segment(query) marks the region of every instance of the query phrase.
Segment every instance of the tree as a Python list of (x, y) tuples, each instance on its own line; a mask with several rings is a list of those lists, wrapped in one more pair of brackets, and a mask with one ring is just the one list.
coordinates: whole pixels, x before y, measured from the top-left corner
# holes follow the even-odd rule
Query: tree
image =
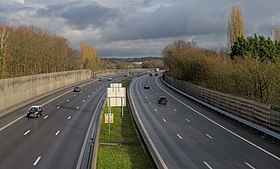
[(6, 76), (5, 75), (7, 71), (7, 65), (6, 61), (7, 57), (7, 52), (8, 38), (10, 34), (10, 27), (6, 24), (1, 24), (0, 22), (0, 62), (1, 72), (1, 76), (2, 78)]
[(80, 45), (81, 51), (81, 53), (83, 68), (88, 69), (90, 69), (94, 71), (94, 70), (98, 70), (99, 69), (99, 65), (100, 59), (99, 55), (95, 48), (91, 47), (90, 45), (85, 43), (81, 43)]
[(239, 5), (233, 5), (231, 8), (230, 17), (229, 15), (228, 24), (227, 32), (228, 40), (228, 49), (230, 50), (232, 45), (233, 45), (236, 40), (240, 37), (243, 37), (245, 35), (244, 30), (244, 21), (242, 11)]
[(277, 27), (275, 30), (275, 39), (276, 41), (280, 41), (280, 27)]

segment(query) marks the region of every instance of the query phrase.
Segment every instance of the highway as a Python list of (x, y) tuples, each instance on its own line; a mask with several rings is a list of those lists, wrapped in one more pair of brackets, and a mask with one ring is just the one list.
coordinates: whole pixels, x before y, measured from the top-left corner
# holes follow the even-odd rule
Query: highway
[[(151, 144), (154, 145), (163, 164), (165, 168), (175, 169), (179, 168), (186, 169), (275, 169), (280, 169), (280, 145), (272, 142), (256, 134), (249, 131), (245, 128), (218, 114), (190, 100), (186, 97), (167, 87), (161, 80), (159, 76), (154, 76), (144, 75), (134, 80), (131, 84), (129, 90), (132, 102), (137, 114), (147, 133), (149, 138), (151, 138)], [(157, 98), (162, 95), (168, 97), (168, 105), (158, 105)], [(143, 89), (144, 85), (149, 85), (151, 89)]]
[[(81, 161), (83, 156), (81, 149), (82, 150), (85, 144), (85, 138), (91, 121), (96, 122), (99, 112), (97, 111), (105, 97), (106, 89), (111, 81), (109, 83), (106, 78), (102, 83), (96, 79), (93, 80), (80, 85), (81, 92), (73, 92), (73, 87), (65, 89), (44, 98), (0, 118), (0, 168), (3, 169), (40, 169), (75, 169)], [(26, 118), (26, 110), (32, 105), (43, 105), (43, 116), (36, 118)], [(117, 77), (113, 77), (112, 82), (117, 82), (122, 76)]]

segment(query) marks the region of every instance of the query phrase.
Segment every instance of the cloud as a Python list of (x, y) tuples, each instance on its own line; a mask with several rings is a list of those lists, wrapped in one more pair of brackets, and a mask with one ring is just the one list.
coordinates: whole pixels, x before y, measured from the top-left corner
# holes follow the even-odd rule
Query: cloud
[(261, 0), (254, 0), (254, 3), (248, 0), (239, 1), (233, 0), (165, 0), (65, 0), (0, 0), (0, 21), (8, 22), (14, 25), (26, 24), (28, 25), (32, 24), (66, 37), (69, 41), (71, 46), (78, 49), (80, 42), (86, 42), (92, 44), (102, 54), (107, 56), (112, 55), (116, 56), (127, 55), (160, 55), (162, 49), (169, 43), (177, 39), (181, 39), (185, 40), (190, 39), (197, 41), (199, 45), (206, 47), (218, 47), (226, 44), (227, 21), (232, 4), (237, 3), (241, 6), (244, 17), (246, 34), (251, 35), (254, 33), (269, 36), (271, 31), (271, 23), (273, 22), (275, 26), (280, 26), (280, 11), (278, 8), (280, 5), (280, 0), (271, 0), (268, 2)]

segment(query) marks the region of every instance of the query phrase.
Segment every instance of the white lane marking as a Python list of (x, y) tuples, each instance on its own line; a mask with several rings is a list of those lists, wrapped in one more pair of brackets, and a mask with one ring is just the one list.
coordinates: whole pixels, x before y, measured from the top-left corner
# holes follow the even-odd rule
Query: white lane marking
[(66, 102), (69, 102), (69, 100), (66, 100)]
[(208, 134), (205, 135), (211, 139), (213, 139), (213, 137), (212, 137)]
[(157, 109), (153, 109), (156, 111), (157, 113)]
[(167, 122), (165, 121), (167, 120), (163, 119), (164, 122)]
[(93, 94), (95, 93), (93, 92), (92, 92)]
[(255, 169), (253, 166), (246, 162), (245, 163), (246, 165), (252, 169)]
[(178, 110), (174, 109), (172, 109), (176, 112)]
[(76, 97), (76, 95), (73, 96)]
[(145, 99), (148, 99), (146, 96)]
[(27, 130), (24, 134), (25, 135), (27, 135), (30, 131), (31, 130)]
[(151, 102), (148, 103), (151, 104)]
[(47, 115), (43, 118), (46, 119), (48, 118), (48, 115)]
[(85, 101), (86, 100), (83, 100), (83, 104)]
[(79, 105), (78, 107), (75, 109), (79, 109)]
[(55, 133), (56, 137), (60, 132), (59, 130)]
[(36, 166), (40, 160), (41, 158), (41, 156), (39, 156), (35, 161), (33, 164), (33, 166)]
[(208, 163), (204, 161), (203, 163), (210, 169), (212, 169), (212, 168)]
[(57, 109), (61, 108), (59, 107), (61, 106), (57, 106)]
[(0, 129), (0, 131), (4, 130), (6, 128), (16, 122), (26, 116), (24, 115), (20, 117), (6, 125)]
[(70, 117), (69, 115), (68, 120), (71, 119), (71, 115)]
[(280, 161), (280, 157), (279, 157), (268, 151), (257, 145), (253, 143), (241, 136), (232, 131), (225, 127), (213, 120), (199, 112), (183, 102), (165, 90), (160, 86), (159, 85), (157, 81), (156, 83), (159, 87), (160, 88), (169, 95), (179, 102), (187, 107), (191, 110), (198, 114), (199, 115), (204, 118), (221, 128), (235, 136), (240, 139), (256, 148), (260, 150), (274, 158)]
[[(135, 104), (133, 98), (131, 98), (131, 102), (132, 104), (131, 108), (132, 106), (136, 112), (135, 115), (136, 113), (136, 118), (138, 119), (139, 123), (142, 128), (145, 135), (146, 135), (147, 139), (149, 142), (151, 146), (151, 147), (156, 155), (158, 159), (162, 165), (162, 168), (164, 169), (168, 169), (168, 168), (160, 153), (158, 151), (148, 132), (147, 133), (147, 129), (145, 128), (143, 123), (135, 107)], [(131, 90), (129, 90), (131, 97), (132, 95)], [(130, 89), (131, 87), (133, 85), (130, 85)], [(135, 83), (135, 81), (131, 82), (134, 83)]]
[(91, 95), (88, 95), (88, 99), (90, 96)]
[(178, 133), (177, 135), (181, 140), (182, 138)]
[(190, 120), (188, 119), (185, 120), (190, 123)]

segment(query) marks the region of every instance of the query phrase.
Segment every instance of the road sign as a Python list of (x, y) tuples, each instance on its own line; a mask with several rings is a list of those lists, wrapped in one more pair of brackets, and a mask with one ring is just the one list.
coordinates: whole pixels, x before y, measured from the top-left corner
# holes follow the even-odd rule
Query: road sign
[(105, 123), (107, 124), (110, 123), (108, 124), (114, 123), (114, 117), (113, 113), (105, 113)]

